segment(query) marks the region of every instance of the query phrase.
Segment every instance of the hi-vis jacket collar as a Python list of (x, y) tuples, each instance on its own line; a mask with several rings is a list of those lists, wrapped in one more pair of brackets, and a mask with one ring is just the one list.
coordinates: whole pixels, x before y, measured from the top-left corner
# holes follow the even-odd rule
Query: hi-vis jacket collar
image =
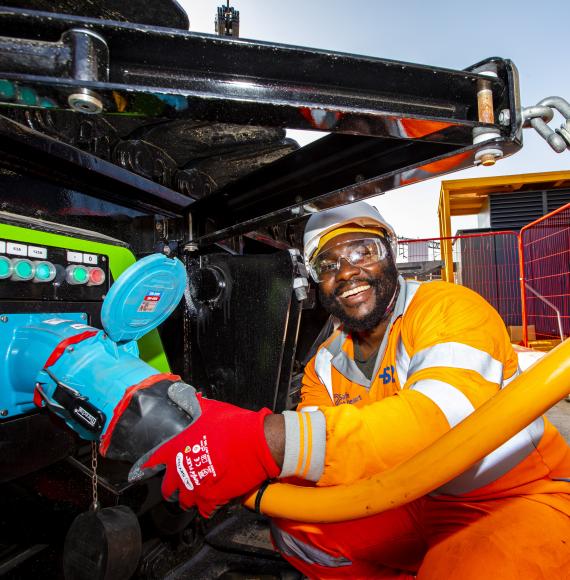
[[(342, 328), (340, 334), (325, 348), (332, 357), (331, 362), (332, 366), (349, 380), (362, 386), (369, 389), (371, 386), (371, 380), (365, 377), (356, 364), (346, 353), (342, 348), (348, 336), (348, 335)], [(377, 354), (373, 375), (374, 378), (378, 372), (385, 353), (391, 328), (398, 317), (402, 316), (407, 308), (420, 284), (414, 281), (406, 281), (400, 275), (398, 278), (399, 292), (394, 309)]]

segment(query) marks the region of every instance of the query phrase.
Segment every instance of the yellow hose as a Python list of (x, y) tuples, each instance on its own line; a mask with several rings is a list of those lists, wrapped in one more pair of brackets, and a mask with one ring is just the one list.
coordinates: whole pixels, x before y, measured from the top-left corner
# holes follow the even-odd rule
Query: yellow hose
[[(387, 471), (352, 484), (327, 487), (301, 487), (282, 483), (271, 484), (262, 496), (260, 511), (269, 516), (316, 523), (345, 521), (370, 516), (408, 503), (432, 491), (460, 474), (508, 440), (563, 398), (570, 392), (570, 338), (538, 361), (463, 421), (431, 445), (405, 462)], [(244, 504), (253, 510), (256, 496), (256, 491), (245, 499)]]

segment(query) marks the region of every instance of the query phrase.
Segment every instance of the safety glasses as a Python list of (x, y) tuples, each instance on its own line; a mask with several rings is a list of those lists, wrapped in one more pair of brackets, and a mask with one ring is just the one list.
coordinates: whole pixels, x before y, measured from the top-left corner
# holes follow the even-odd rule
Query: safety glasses
[(341, 265), (341, 260), (345, 260), (354, 267), (364, 268), (370, 266), (383, 260), (387, 257), (388, 251), (386, 247), (379, 238), (364, 238), (337, 244), (318, 254), (309, 264), (309, 271), (312, 277), (315, 282), (322, 282), (330, 279), (336, 276), (340, 269)]

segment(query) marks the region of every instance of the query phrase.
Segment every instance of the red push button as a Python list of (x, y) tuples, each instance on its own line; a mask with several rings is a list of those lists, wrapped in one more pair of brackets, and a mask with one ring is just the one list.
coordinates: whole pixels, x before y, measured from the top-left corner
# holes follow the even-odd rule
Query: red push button
[(89, 280), (88, 284), (94, 286), (102, 285), (105, 281), (105, 274), (104, 270), (98, 267), (92, 267), (89, 271)]

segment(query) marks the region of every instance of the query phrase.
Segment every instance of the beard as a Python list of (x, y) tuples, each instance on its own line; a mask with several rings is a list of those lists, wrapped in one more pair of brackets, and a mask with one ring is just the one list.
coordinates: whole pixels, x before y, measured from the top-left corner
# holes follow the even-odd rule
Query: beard
[(384, 269), (381, 276), (376, 278), (364, 276), (352, 279), (350, 283), (364, 282), (370, 285), (374, 292), (375, 302), (373, 309), (367, 314), (358, 317), (349, 315), (338, 300), (338, 295), (345, 291), (343, 287), (338, 288), (332, 293), (328, 294), (323, 292), (319, 286), (319, 295), (322, 306), (342, 323), (348, 332), (363, 332), (372, 330), (391, 313), (396, 290), (398, 286), (398, 272), (393, 260), (389, 257), (389, 262)]

